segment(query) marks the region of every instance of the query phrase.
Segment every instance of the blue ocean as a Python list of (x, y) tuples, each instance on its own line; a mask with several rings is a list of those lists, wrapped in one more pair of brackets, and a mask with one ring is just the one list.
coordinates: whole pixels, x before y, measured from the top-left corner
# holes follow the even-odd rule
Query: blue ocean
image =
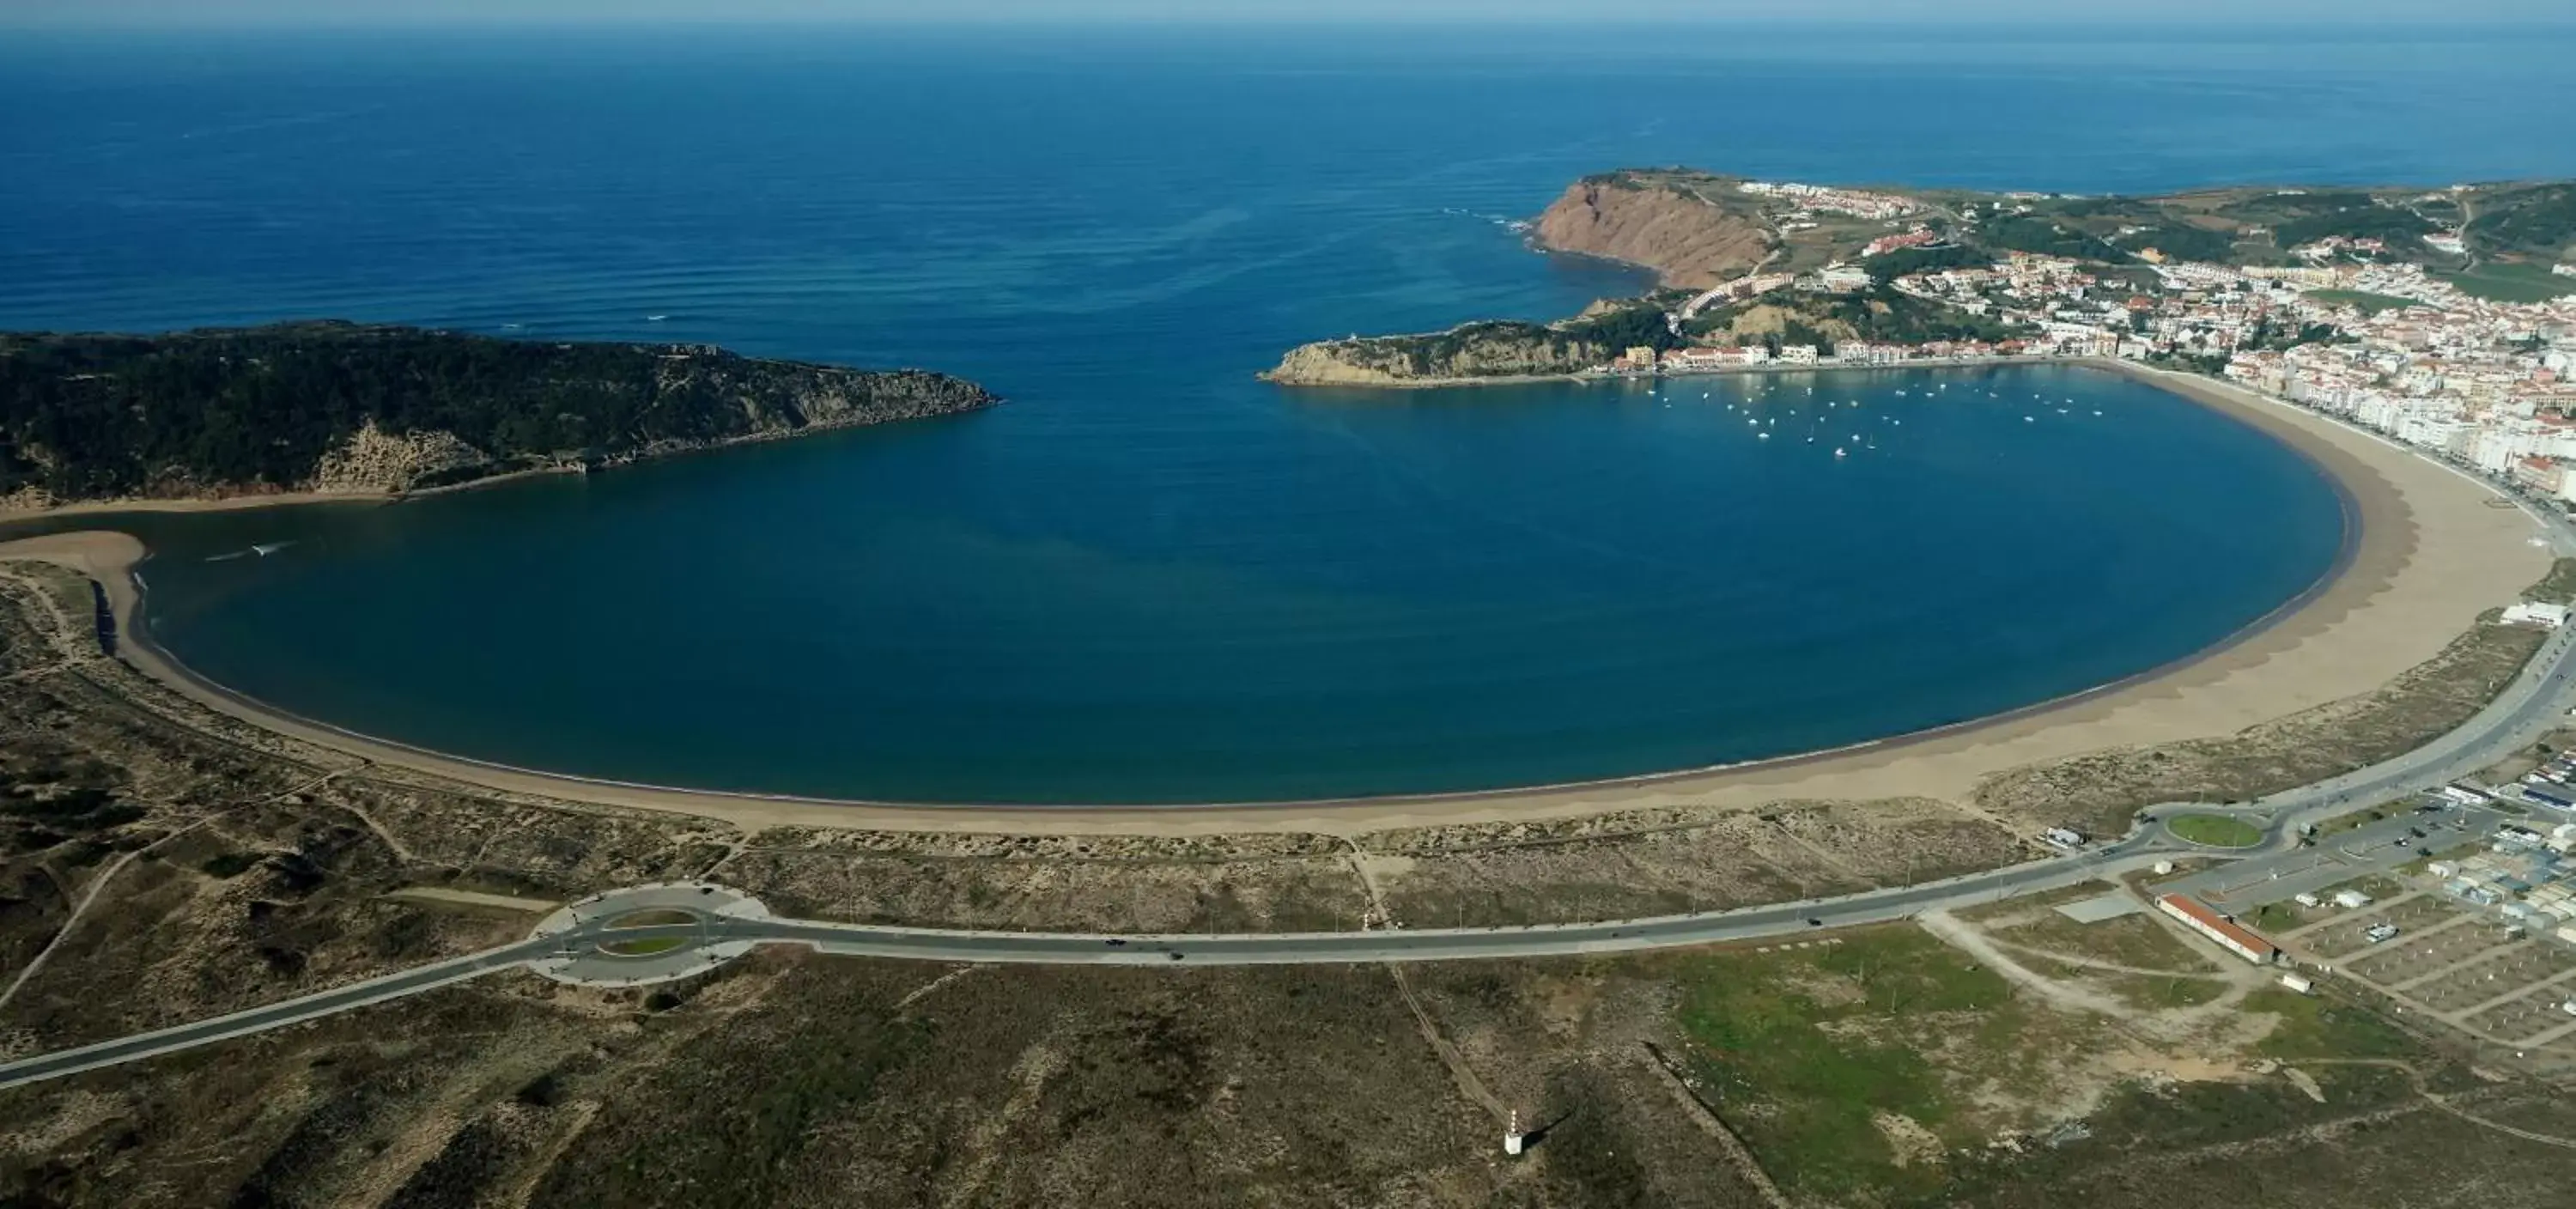
[(405, 503), (145, 518), (153, 634), (194, 669), (240, 691), (354, 730), (513, 765), (678, 785), (924, 801), (1187, 802), (1460, 790), (1687, 768), (1863, 741), (2040, 702), (2160, 666), (2225, 639), (2315, 583), (2345, 537), (2333, 487), (2294, 453), (2223, 417), (2138, 385), (2074, 368), (1772, 376), (1647, 387), (1548, 385), (1387, 395), (1279, 390), (1252, 377), (1299, 341), (1500, 316), (1548, 319), (1645, 284), (1625, 267), (1532, 252), (1512, 228), (1585, 172), (1671, 162), (1782, 179), (2122, 192), (2233, 182), (2422, 182), (2576, 174), (2576, 144), (2504, 116), (2576, 113), (2575, 37), (2261, 31), (1858, 30), (1752, 25), (1681, 30), (745, 30), (11, 36), (0, 59), (0, 327), (141, 330), (331, 316), (534, 338), (715, 342), (752, 354), (955, 371), (1008, 396), (997, 410)]

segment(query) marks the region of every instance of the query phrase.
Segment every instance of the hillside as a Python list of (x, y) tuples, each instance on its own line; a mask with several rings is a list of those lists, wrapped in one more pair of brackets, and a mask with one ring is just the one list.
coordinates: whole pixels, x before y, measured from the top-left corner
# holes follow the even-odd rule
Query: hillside
[[(2374, 266), (2413, 265), (2481, 298), (2527, 301), (2576, 292), (2576, 278), (2551, 273), (2551, 265), (2576, 258), (2576, 183), (2552, 182), (2397, 188), (2235, 186), (2155, 196), (2100, 196), (1767, 182), (1679, 167), (1620, 170), (1582, 178), (1549, 204), (1528, 226), (1534, 247), (1622, 260), (1654, 270), (1661, 294), (1607, 305), (1619, 324), (1605, 329), (1601, 303), (1575, 319), (1551, 325), (1472, 323), (1443, 333), (1330, 340), (1293, 349), (1265, 378), (1285, 384), (1420, 385), (1472, 378), (1572, 373), (1599, 366), (1632, 346), (1667, 348), (1678, 342), (1832, 346), (1843, 341), (1998, 341), (2028, 332), (2032, 323), (2012, 324), (1889, 284), (1912, 274), (1992, 266), (2022, 254), (2074, 261), (2105, 289), (2160, 294), (2159, 265), (2294, 266), (2355, 272)], [(1681, 334), (1650, 320), (1669, 311)], [(1729, 292), (1683, 302), (1723, 284)]]
[(1665, 285), (1697, 290), (1745, 273), (1767, 261), (1779, 242), (1779, 234), (1749, 207), (1725, 205), (1725, 180), (1691, 174), (1614, 173), (1580, 180), (1543, 211), (1532, 226), (1534, 239), (1543, 247), (1625, 261), (1653, 269)]
[(745, 357), (707, 346), (513, 341), (412, 328), (319, 322), (159, 335), (0, 334), (0, 499), (19, 507), (94, 500), (207, 497), (303, 490), (363, 494), (395, 493), (463, 482), (517, 470), (608, 465), (680, 450), (977, 409), (997, 401), (973, 382), (919, 370), (871, 371)]
[(1783, 293), (1701, 312), (1685, 329), (1694, 337), (1716, 337), (1735, 344), (1806, 344), (1829, 348), (1853, 340), (1912, 344), (1933, 341), (1999, 341), (2017, 334), (2006, 325), (1949, 306), (1911, 297), (1882, 285), (1849, 294), (1806, 295)]
[(1259, 376), (1286, 386), (1420, 386), (1465, 380), (1572, 374), (1597, 365), (1638, 344), (1663, 349), (1678, 344), (1658, 306), (1632, 305), (1591, 310), (1578, 318), (1551, 325), (1506, 321), (1479, 321), (1436, 333), (1352, 338), (1311, 343), (1292, 350), (1277, 367)]

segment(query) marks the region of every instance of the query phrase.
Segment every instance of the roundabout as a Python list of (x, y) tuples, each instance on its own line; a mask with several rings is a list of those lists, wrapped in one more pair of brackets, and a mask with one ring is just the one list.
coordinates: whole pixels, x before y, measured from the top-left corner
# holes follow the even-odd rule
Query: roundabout
[(668, 982), (708, 972), (749, 952), (756, 942), (722, 936), (724, 923), (766, 920), (771, 914), (760, 901), (732, 889), (705, 882), (666, 882), (627, 887), (574, 902), (546, 917), (532, 933), (532, 942), (551, 942), (550, 953), (527, 964), (537, 974), (564, 984), (594, 987), (642, 987)]
[(2200, 847), (2230, 849), (2250, 848), (2261, 843), (2265, 837), (2263, 829), (2243, 819), (2220, 814), (2188, 813), (2169, 817), (2164, 826), (2176, 839)]

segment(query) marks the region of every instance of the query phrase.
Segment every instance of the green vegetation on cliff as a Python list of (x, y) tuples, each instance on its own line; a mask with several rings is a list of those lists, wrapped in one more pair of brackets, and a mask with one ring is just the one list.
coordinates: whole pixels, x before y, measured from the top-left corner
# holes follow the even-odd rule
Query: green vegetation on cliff
[(2129, 253), (2097, 236), (2040, 217), (2011, 216), (1988, 221), (1977, 231), (1977, 241), (1992, 248), (2079, 259), (2120, 263), (2134, 259)]
[(2481, 251), (2533, 255), (2562, 259), (2576, 252), (2576, 184), (2559, 183), (2521, 187), (2501, 187), (2480, 199), (2479, 218), (2468, 230)]
[(1686, 326), (1693, 335), (1732, 337), (1740, 343), (1813, 344), (1827, 351), (1848, 340), (1909, 344), (1967, 340), (1998, 341), (2018, 334), (2010, 326), (1951, 306), (1910, 296), (1886, 285), (1876, 285), (1864, 290), (1845, 294), (1777, 293), (1704, 312)]
[(365, 436), (387, 435), (379, 447), (435, 446), (434, 455), (375, 469), (345, 467), (341, 488), (405, 489), (542, 465), (590, 464), (798, 431), (964, 411), (994, 402), (972, 382), (921, 371), (867, 371), (743, 357), (710, 347), (514, 341), (418, 329), (321, 322), (148, 336), (0, 334), (0, 495), (37, 493), (57, 501), (269, 491), (306, 487)]
[(1875, 282), (1883, 283), (1914, 274), (1957, 268), (1986, 268), (1995, 264), (1998, 258), (1992, 253), (1975, 247), (1956, 244), (1947, 244), (1943, 246), (1900, 249), (1867, 259), (1864, 264)]
[(2576, 278), (2554, 273), (2546, 266), (2531, 262), (2490, 260), (2469, 271), (2434, 274), (2471, 296), (2496, 301), (2520, 303), (2538, 302), (2576, 292)]
[(1616, 310), (1563, 324), (1556, 331), (1564, 337), (1592, 345), (1622, 350), (1639, 346), (1652, 347), (1661, 351), (1684, 343), (1674, 334), (1663, 310), (1653, 305)]

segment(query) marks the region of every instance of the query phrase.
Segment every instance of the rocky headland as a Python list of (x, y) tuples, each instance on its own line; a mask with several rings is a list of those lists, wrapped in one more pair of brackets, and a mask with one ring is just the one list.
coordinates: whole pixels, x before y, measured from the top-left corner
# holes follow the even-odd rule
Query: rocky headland
[(974, 382), (921, 370), (867, 370), (741, 356), (713, 346), (519, 341), (404, 327), (315, 322), (150, 335), (0, 334), (0, 506), (22, 510), (95, 502), (205, 500), (299, 494), (385, 497), (535, 471), (596, 469), (675, 452), (980, 409), (998, 400)]
[(1729, 184), (1725, 178), (1618, 172), (1585, 177), (1571, 186), (1536, 218), (1531, 227), (1534, 243), (1546, 249), (1613, 259), (1652, 269), (1663, 286), (1697, 291), (1750, 272), (1774, 258), (1781, 243), (1780, 233), (1764, 222), (1758, 211), (1712, 199), (1724, 195), (1710, 187)]
[[(2231, 186), (2158, 196), (2112, 196), (1771, 182), (1682, 168), (1638, 168), (1581, 178), (1525, 225), (1533, 248), (1623, 261), (1653, 271), (1656, 286), (1641, 297), (1601, 303), (1561, 323), (1470, 323), (1446, 332), (1327, 340), (1296, 348), (1264, 376), (1283, 385), (1428, 386), (1586, 372), (1623, 357), (1630, 370), (1656, 370), (1678, 349), (1687, 368), (1765, 363), (1786, 349), (1794, 361), (1837, 359), (1834, 349), (1857, 345), (1866, 364), (1896, 349), (1969, 346), (1978, 356), (2049, 334), (2072, 314), (2111, 336), (2153, 336), (2164, 347), (2191, 343), (2156, 325), (2158, 301), (2206, 291), (2210, 278), (2187, 271), (2194, 264), (2233, 270), (2372, 309), (2412, 302), (2351, 287), (2362, 272), (2410, 266), (2438, 280), (2485, 279), (2483, 298), (2560, 293), (2549, 270), (2576, 262), (2576, 183), (2514, 182), (2446, 188)], [(2025, 279), (2048, 263), (2084, 279), (2047, 309), (2030, 302), (2036, 280), (1998, 282), (2014, 264)], [(2323, 337), (2304, 329), (2262, 335), (2268, 346)]]

